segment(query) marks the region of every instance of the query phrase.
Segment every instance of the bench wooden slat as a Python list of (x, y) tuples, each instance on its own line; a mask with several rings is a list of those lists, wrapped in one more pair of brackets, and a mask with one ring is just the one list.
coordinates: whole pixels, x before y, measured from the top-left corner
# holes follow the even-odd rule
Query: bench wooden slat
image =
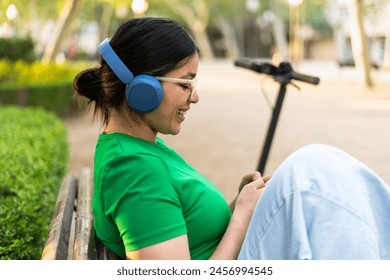
[(43, 251), (41, 259), (46, 260), (65, 260), (69, 259), (80, 260), (115, 260), (120, 259), (117, 255), (104, 246), (95, 235), (92, 210), (92, 202), (94, 186), (93, 183), (93, 173), (91, 169), (86, 167), (81, 169), (78, 180), (74, 175), (70, 174), (66, 175), (63, 181), (59, 192), (49, 230), (49, 234), (45, 245)]
[(91, 169), (87, 168), (82, 168), (80, 172), (78, 185), (77, 200), (77, 207), (75, 227), (75, 234), (74, 251), (73, 259), (78, 260), (83, 260), (96, 259), (96, 255), (95, 236), (93, 224), (92, 206), (93, 188), (93, 177)]
[(71, 174), (68, 174), (63, 181), (58, 195), (49, 230), (49, 234), (43, 251), (41, 259), (48, 260), (52, 260), (56, 259), (60, 260), (64, 260), (68, 259), (68, 252), (70, 235), (72, 228), (72, 220), (75, 204), (74, 204), (76, 195), (77, 183), (76, 177)]
[(97, 254), (97, 259), (100, 260), (120, 260), (123, 258), (121, 258), (115, 253), (103, 245), (100, 240), (96, 237), (95, 238)]

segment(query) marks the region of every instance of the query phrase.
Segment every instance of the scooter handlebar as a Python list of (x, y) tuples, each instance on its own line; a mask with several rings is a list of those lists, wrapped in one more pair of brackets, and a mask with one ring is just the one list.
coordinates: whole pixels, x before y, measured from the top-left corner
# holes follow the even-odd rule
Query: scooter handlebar
[(320, 79), (319, 77), (311, 76), (299, 73), (292, 71), (291, 74), (291, 79), (292, 79), (308, 83), (315, 85), (318, 85), (320, 83)]
[(234, 61), (235, 66), (245, 68), (254, 71), (258, 73), (270, 75), (276, 75), (278, 71), (278, 68), (273, 65), (269, 63), (259, 63), (248, 60), (243, 59), (239, 59)]
[(261, 63), (255, 62), (245, 59), (237, 59), (234, 63), (235, 66), (245, 68), (253, 71), (259, 73), (274, 76), (290, 74), (290, 79), (292, 79), (308, 83), (315, 85), (318, 85), (320, 81), (320, 78), (313, 76), (303, 74), (293, 71), (293, 70), (290, 64), (286, 62), (282, 62), (278, 68), (270, 63)]

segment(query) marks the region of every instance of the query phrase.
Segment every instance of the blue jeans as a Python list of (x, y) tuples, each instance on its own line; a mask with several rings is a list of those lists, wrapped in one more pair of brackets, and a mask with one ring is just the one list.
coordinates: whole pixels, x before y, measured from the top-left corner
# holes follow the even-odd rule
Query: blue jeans
[(266, 188), (256, 207), (243, 245), (238, 259), (332, 259), (336, 260), (345, 259), (390, 259), (390, 188), (373, 172), (363, 164), (342, 151), (326, 145), (310, 145), (299, 150), (291, 155), (278, 169), (268, 183)]

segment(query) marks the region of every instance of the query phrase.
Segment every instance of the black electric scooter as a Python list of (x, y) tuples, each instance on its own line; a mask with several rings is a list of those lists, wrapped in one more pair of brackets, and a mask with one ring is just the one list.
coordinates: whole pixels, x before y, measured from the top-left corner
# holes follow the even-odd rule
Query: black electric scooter
[(260, 173), (264, 173), (265, 168), (275, 131), (286, 92), (287, 85), (292, 83), (293, 80), (309, 83), (317, 86), (321, 80), (317, 77), (311, 76), (295, 72), (289, 62), (283, 62), (278, 65), (280, 66), (275, 66), (269, 63), (261, 63), (246, 59), (237, 59), (234, 63), (235, 66), (245, 68), (253, 71), (257, 73), (264, 74), (273, 77), (274, 80), (280, 84), (279, 92), (278, 93), (275, 104), (272, 110), (272, 115), (264, 143), (262, 153), (261, 153), (257, 169)]

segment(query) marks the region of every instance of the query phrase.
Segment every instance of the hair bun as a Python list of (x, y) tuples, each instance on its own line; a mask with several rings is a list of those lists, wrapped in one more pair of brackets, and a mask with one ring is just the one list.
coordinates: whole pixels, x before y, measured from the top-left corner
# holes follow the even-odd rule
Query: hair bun
[(99, 70), (98, 68), (90, 68), (81, 72), (75, 77), (73, 82), (73, 86), (77, 94), (85, 97), (91, 100), (91, 101), (95, 101), (98, 100), (101, 90), (101, 84)]

